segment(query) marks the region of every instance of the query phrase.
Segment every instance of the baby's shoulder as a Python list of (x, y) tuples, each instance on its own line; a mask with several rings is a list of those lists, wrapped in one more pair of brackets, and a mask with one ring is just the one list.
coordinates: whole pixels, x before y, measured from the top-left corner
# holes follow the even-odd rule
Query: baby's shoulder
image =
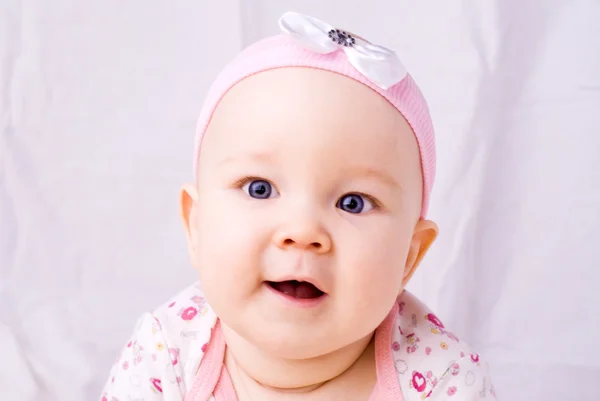
[(489, 377), (486, 364), (477, 353), (472, 350), (469, 345), (462, 341), (422, 302), (409, 292), (405, 291), (398, 299), (399, 309), (395, 329), (392, 335), (392, 347), (395, 365), (406, 401), (419, 400), (429, 395), (433, 400), (436, 396), (449, 396), (459, 392), (483, 396), (489, 395), (493, 398), (494, 390)]
[(210, 339), (212, 330), (216, 322), (216, 316), (205, 300), (199, 285), (195, 284), (182, 291), (166, 303), (149, 313), (145, 313), (139, 320), (128, 342), (113, 365), (110, 376), (103, 390), (103, 399), (139, 399), (152, 400), (181, 399), (193, 382), (194, 378)]
[(151, 314), (157, 329), (161, 332), (165, 345), (170, 353), (174, 363), (179, 364), (184, 376), (183, 380), (187, 383), (192, 380), (206, 349), (211, 337), (212, 330), (217, 321), (216, 315), (205, 299), (204, 294), (198, 282), (181, 291), (167, 302), (155, 309)]

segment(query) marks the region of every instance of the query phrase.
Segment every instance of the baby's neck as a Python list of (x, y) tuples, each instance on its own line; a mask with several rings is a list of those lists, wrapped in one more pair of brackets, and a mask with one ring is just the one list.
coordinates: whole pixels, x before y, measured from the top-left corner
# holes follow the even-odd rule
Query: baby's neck
[(325, 399), (338, 399), (338, 397), (331, 398), (332, 394), (340, 392), (358, 395), (356, 399), (367, 400), (376, 382), (373, 334), (361, 340), (335, 352), (312, 359), (292, 360), (278, 358), (265, 354), (223, 324), (223, 333), (227, 341), (226, 366), (234, 384), (240, 400), (253, 399), (268, 400), (270, 396), (274, 399), (308, 399), (308, 394), (315, 395), (314, 399), (321, 399), (320, 394)]

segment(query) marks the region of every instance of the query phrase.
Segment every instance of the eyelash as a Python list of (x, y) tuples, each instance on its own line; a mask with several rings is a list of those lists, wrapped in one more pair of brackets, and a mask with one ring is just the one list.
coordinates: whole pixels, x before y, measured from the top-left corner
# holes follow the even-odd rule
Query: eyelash
[(373, 206), (373, 210), (380, 210), (382, 207), (381, 203), (375, 198), (373, 196), (360, 192), (349, 192), (347, 193), (342, 195), (340, 198), (347, 195), (353, 194), (361, 196), (367, 199)]
[[(339, 197), (340, 199), (344, 196), (352, 194), (358, 195), (363, 197), (369, 201), (373, 206), (373, 210), (380, 210), (382, 207), (382, 203), (372, 196), (361, 192), (351, 191), (344, 194)], [(277, 188), (271, 181), (264, 178), (258, 177), (245, 177), (236, 181), (233, 185), (236, 188), (241, 189), (245, 185), (251, 182), (256, 180), (267, 181), (279, 192)]]
[(236, 188), (240, 189), (245, 185), (253, 181), (259, 180), (269, 182), (276, 189), (277, 189), (275, 185), (269, 180), (264, 178), (258, 177), (244, 177), (234, 182), (233, 186)]

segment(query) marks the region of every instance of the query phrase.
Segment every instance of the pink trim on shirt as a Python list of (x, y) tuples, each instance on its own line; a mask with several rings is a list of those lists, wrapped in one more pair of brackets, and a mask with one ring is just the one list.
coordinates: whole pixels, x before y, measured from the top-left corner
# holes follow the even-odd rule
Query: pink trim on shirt
[[(230, 377), (224, 364), (224, 360), (226, 344), (220, 328), (219, 321), (214, 328), (206, 353), (202, 359), (193, 384), (184, 401), (208, 401), (213, 393), (217, 401), (238, 401), (237, 396)], [(399, 309), (398, 304), (394, 303), (392, 310), (375, 332), (375, 350), (377, 382), (368, 401), (404, 401), (397, 375), (391, 348), (391, 339)]]
[(186, 395), (184, 401), (207, 401), (213, 393), (220, 380), (222, 369), (224, 365), (225, 345), (225, 341), (220, 328), (220, 323), (218, 320), (212, 331), (211, 337), (209, 341), (207, 352), (202, 359), (193, 384), (190, 390)]
[(397, 317), (399, 313), (399, 307), (396, 301), (392, 309), (386, 318), (378, 328), (375, 333), (375, 352), (376, 366), (377, 382), (369, 400), (370, 401), (403, 401), (402, 393), (392, 353), (391, 343), (392, 335)]
[(215, 401), (238, 401), (237, 395), (233, 385), (229, 374), (227, 369), (224, 365), (221, 371), (221, 375), (219, 380), (214, 391)]

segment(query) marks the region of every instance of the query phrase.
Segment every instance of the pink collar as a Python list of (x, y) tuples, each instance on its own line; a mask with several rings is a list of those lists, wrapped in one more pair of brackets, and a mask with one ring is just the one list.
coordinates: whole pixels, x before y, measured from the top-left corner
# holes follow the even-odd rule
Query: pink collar
[[(207, 351), (202, 360), (191, 388), (185, 397), (185, 401), (208, 401), (213, 393), (217, 401), (238, 401), (229, 375), (224, 367), (224, 359), (226, 345), (218, 321), (213, 330)], [(375, 332), (375, 349), (377, 381), (369, 401), (403, 401), (401, 390), (392, 354), (391, 345), (392, 332), (394, 328), (399, 309), (398, 304), (394, 302), (394, 306), (384, 321)]]

